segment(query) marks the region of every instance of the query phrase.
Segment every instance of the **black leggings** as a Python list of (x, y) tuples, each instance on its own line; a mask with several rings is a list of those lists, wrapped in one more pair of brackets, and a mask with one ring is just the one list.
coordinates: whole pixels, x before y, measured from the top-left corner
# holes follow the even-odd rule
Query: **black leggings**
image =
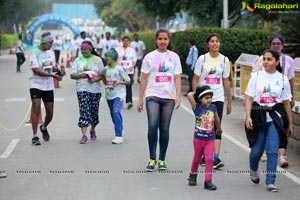
[[(220, 123), (222, 121), (222, 117), (223, 113), (224, 102), (218, 101), (214, 102), (211, 103), (214, 104), (217, 108), (217, 112), (220, 119)], [(221, 135), (219, 135), (215, 134), (215, 139), (217, 139), (221, 140)], [(215, 126), (216, 128), (216, 125)]]

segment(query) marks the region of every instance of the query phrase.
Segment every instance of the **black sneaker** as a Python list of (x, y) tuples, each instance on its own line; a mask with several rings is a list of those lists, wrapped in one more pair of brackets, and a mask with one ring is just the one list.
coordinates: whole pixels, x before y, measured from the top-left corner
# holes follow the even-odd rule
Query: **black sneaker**
[(131, 109), (133, 106), (133, 104), (132, 103), (128, 103), (127, 109)]
[(201, 167), (202, 166), (205, 166), (205, 157), (203, 156), (200, 162)]
[(147, 164), (146, 169), (147, 172), (154, 172), (155, 170), (156, 160), (150, 159)]
[(204, 184), (204, 189), (212, 190), (216, 190), (217, 189), (216, 185), (215, 185), (210, 181), (205, 181)]
[(219, 159), (215, 159), (213, 163), (213, 167), (214, 169), (218, 169), (222, 167), (224, 167), (224, 163), (218, 158)]
[(40, 125), (40, 131), (42, 132), (42, 136), (44, 140), (45, 141), (49, 141), (50, 140), (50, 136), (47, 130), (48, 129), (42, 129), (42, 125)]
[(35, 146), (41, 145), (40, 140), (39, 142), (39, 137), (35, 136), (37, 137), (33, 137), (32, 140), (32, 145)]

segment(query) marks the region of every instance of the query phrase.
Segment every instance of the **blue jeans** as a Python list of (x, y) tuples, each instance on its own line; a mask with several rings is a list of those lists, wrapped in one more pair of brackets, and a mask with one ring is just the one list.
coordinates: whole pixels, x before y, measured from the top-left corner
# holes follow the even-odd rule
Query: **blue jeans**
[(123, 127), (122, 113), (121, 113), (123, 105), (123, 100), (118, 97), (111, 100), (107, 100), (107, 104), (108, 104), (110, 110), (110, 114), (113, 122), (114, 124), (115, 132), (115, 136), (120, 137), (122, 137)]
[(168, 145), (169, 139), (169, 130), (171, 119), (175, 104), (175, 100), (171, 99), (165, 99), (152, 96), (146, 98), (146, 104), (148, 123), (148, 141), (149, 147), (150, 159), (156, 160), (156, 152), (158, 137), (158, 128), (159, 130), (159, 145), (160, 149), (159, 160), (165, 160), (165, 157)]
[(278, 133), (273, 121), (271, 122), (267, 122), (265, 131), (259, 131), (257, 140), (256, 141), (252, 147), (251, 150), (249, 158), (250, 162), (250, 169), (257, 172), (258, 168), (259, 162), (265, 148), (266, 148), (267, 159), (266, 168), (266, 184), (274, 184), (275, 182), (276, 176), (276, 172), (278, 157), (279, 141), (280, 141)]

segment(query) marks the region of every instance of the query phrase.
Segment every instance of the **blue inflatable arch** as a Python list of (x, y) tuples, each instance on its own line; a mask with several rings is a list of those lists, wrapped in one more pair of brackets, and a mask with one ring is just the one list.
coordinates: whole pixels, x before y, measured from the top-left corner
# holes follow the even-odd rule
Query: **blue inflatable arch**
[(29, 37), (27, 37), (27, 43), (32, 45), (33, 41), (33, 38), (35, 30), (41, 25), (45, 23), (50, 21), (53, 22), (57, 22), (65, 25), (70, 28), (74, 35), (79, 35), (80, 33), (80, 31), (78, 27), (70, 20), (64, 16), (57, 14), (46, 14), (41, 16), (32, 22), (28, 29), (28, 33), (27, 33)]

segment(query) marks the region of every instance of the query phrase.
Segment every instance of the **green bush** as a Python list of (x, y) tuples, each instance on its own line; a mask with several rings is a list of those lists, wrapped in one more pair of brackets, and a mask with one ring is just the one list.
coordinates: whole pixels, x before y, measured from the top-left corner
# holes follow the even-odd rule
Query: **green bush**
[[(218, 33), (221, 38), (221, 43), (220, 52), (228, 57), (230, 61), (234, 63), (240, 55), (242, 53), (246, 53), (250, 54), (261, 55), (262, 52), (269, 47), (268, 43), (269, 39), (272, 35), (272, 33), (268, 32), (254, 30), (238, 29), (207, 28), (195, 28), (182, 31), (172, 33), (172, 39), (171, 39), (174, 50), (180, 57), (184, 73), (186, 70), (186, 66), (185, 61), (189, 50), (188, 47), (188, 39), (194, 39), (197, 47), (199, 51), (199, 55), (206, 53), (207, 51), (205, 44), (206, 38), (212, 33)], [(144, 41), (146, 46), (146, 53), (147, 53), (155, 49), (155, 32), (149, 32), (145, 33), (139, 32), (140, 39)], [(131, 38), (133, 38), (133, 32), (127, 35)]]
[(1, 34), (1, 50), (5, 50), (10, 48), (11, 46), (14, 47), (18, 39), (16, 35), (8, 34)]

